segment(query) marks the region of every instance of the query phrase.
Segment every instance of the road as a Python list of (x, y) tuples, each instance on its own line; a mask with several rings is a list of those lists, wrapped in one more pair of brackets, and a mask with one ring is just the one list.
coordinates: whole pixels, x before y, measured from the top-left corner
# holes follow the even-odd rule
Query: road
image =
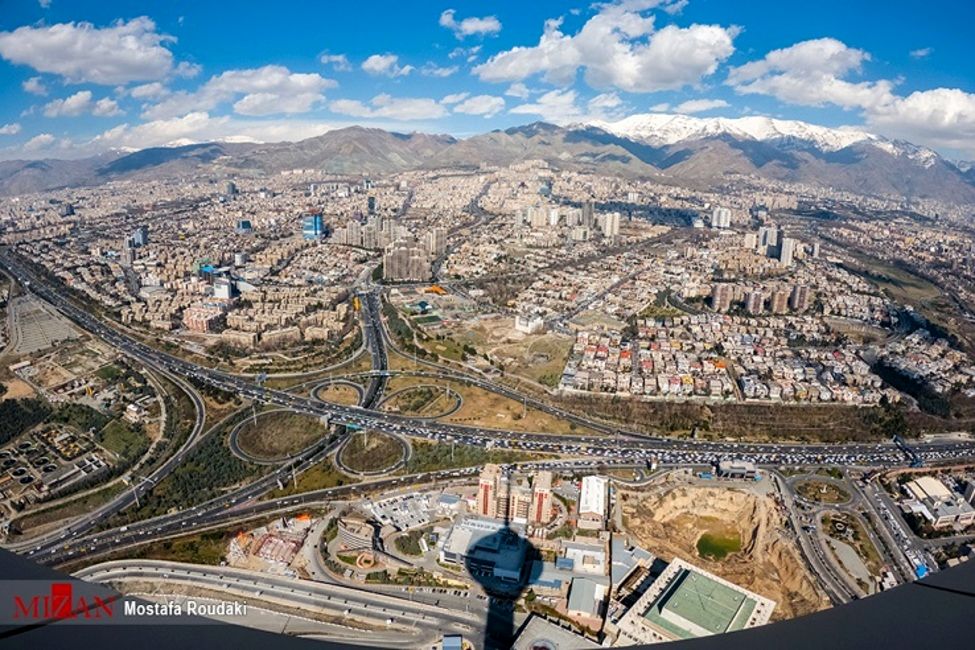
[(150, 581), (155, 585), (178, 584), (219, 592), (229, 600), (236, 598), (259, 601), (310, 613), (327, 613), (334, 617), (363, 621), (380, 628), (379, 633), (383, 635), (383, 627), (404, 637), (402, 647), (415, 647), (434, 644), (443, 634), (460, 634), (470, 638), (482, 638), (485, 615), (477, 611), (459, 611), (384, 593), (379, 593), (350, 586), (302, 580), (242, 569), (153, 560), (122, 560), (95, 565), (79, 571), (75, 576), (90, 582), (113, 582)]

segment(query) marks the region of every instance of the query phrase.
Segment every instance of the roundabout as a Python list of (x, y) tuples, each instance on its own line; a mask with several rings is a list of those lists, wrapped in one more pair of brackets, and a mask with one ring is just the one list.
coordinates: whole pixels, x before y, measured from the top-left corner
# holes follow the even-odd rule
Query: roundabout
[(328, 435), (328, 426), (322, 422), (320, 418), (288, 409), (276, 409), (258, 413), (237, 424), (230, 432), (229, 445), (231, 452), (239, 458), (251, 463), (263, 465), (279, 464), (292, 458), (311, 448)]
[(463, 397), (453, 389), (447, 386), (432, 384), (419, 384), (388, 393), (378, 406), (380, 410), (411, 416), (417, 419), (436, 419), (451, 415), (459, 410), (463, 404)]
[(319, 383), (313, 387), (310, 392), (311, 397), (325, 403), (348, 405), (357, 405), (361, 403), (365, 395), (365, 390), (361, 384), (345, 379), (334, 379)]
[(348, 436), (335, 453), (335, 465), (340, 471), (353, 476), (376, 476), (392, 472), (406, 465), (412, 455), (412, 448), (405, 438), (389, 434), (369, 431), (359, 431)]

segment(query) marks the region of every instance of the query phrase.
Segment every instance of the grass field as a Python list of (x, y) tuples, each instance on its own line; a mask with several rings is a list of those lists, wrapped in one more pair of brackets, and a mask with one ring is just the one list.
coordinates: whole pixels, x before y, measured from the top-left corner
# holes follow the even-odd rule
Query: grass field
[(106, 449), (116, 454), (123, 459), (133, 461), (144, 453), (148, 447), (148, 440), (144, 433), (135, 429), (126, 422), (117, 419), (108, 423), (97, 435), (98, 442)]
[(432, 382), (429, 378), (415, 377), (395, 377), (390, 380), (388, 391), (392, 392), (399, 389), (420, 384), (433, 384), (450, 387), (463, 397), (464, 402), (459, 410), (444, 418), (441, 421), (473, 426), (480, 426), (518, 431), (562, 434), (575, 433), (582, 435), (602, 435), (596, 432), (572, 424), (560, 418), (554, 417), (530, 407), (526, 409), (523, 403), (459, 381), (439, 380)]
[(238, 433), (238, 442), (242, 450), (256, 458), (269, 459), (281, 458), (301, 451), (327, 434), (327, 427), (314, 417), (302, 414), (285, 412), (274, 412), (272, 413), (258, 414), (256, 422), (252, 419), (247, 420)]
[(297, 486), (293, 480), (282, 487), (267, 494), (264, 498), (273, 499), (293, 494), (342, 486), (359, 482), (357, 478), (351, 477), (339, 471), (329, 460), (325, 460), (297, 476)]
[(851, 497), (849, 493), (837, 486), (831, 483), (822, 481), (811, 481), (803, 481), (797, 484), (795, 489), (798, 494), (807, 500), (827, 504), (833, 504), (846, 503)]
[(354, 405), (358, 404), (359, 398), (358, 392), (353, 389), (352, 387), (340, 384), (336, 384), (323, 387), (317, 393), (318, 397), (328, 402), (344, 405)]
[(361, 432), (353, 435), (343, 447), (340, 453), (340, 460), (349, 469), (359, 472), (371, 472), (384, 470), (394, 465), (403, 456), (403, 443), (394, 437), (375, 432)]

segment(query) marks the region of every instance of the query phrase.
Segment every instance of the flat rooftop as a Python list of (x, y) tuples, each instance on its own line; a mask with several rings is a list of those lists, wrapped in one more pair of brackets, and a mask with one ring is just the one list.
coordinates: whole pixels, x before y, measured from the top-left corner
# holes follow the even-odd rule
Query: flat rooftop
[(756, 605), (755, 601), (744, 594), (699, 573), (683, 568), (669, 586), (644, 615), (647, 620), (679, 638), (691, 638), (743, 629)]

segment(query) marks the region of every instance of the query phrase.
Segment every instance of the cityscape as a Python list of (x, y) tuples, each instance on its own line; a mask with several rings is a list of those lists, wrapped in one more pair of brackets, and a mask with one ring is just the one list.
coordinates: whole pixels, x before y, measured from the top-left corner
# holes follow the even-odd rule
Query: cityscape
[[(325, 647), (551, 650), (711, 641), (788, 648), (796, 634), (821, 634), (843, 649), (890, 638), (882, 647), (963, 647), (971, 606), (922, 599), (971, 595), (975, 533), (975, 171), (975, 69), (945, 60), (965, 40), (959, 30), (898, 6), (862, 44), (828, 19), (817, 9), (781, 43), (776, 19), (683, 1), (614, 1), (583, 7), (470, 3), (459, 9), (381, 6), (371, 37), (361, 7), (308, 9), (341, 20), (284, 44), (276, 30), (303, 30), (298, 9), (241, 5), (242, 35), (275, 34), (232, 64), (203, 43), (224, 9), (204, 6), (143, 16), (124, 7), (69, 7), (48, 1), (24, 3), (0, 21), (0, 83), (10, 93), (0, 112), (0, 554), (11, 563), (0, 583), (0, 645), (65, 647), (76, 624), (96, 643), (272, 647), (294, 641)], [(904, 597), (941, 617), (937, 626), (884, 608)], [(906, 15), (918, 21), (918, 41), (892, 47), (889, 36)]]

